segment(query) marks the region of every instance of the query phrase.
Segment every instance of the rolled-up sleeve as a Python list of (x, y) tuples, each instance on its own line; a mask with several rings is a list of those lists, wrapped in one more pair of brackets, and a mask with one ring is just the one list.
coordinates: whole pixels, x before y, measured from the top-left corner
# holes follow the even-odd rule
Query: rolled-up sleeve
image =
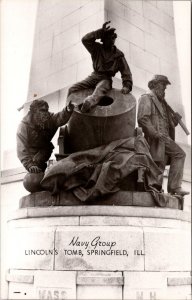
[(56, 129), (61, 126), (65, 125), (69, 120), (73, 112), (71, 112), (67, 111), (66, 106), (62, 111), (54, 114), (51, 114), (51, 118), (53, 125), (55, 128)]

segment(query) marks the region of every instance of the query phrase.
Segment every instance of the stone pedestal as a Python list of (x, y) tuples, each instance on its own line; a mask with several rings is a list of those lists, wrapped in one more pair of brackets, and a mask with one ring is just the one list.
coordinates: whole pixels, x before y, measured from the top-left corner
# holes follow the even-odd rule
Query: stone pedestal
[(27, 207), (17, 210), (11, 217), (9, 222), (10, 234), (9, 255), (10, 259), (7, 277), (9, 284), (9, 299), (189, 299), (191, 281), (190, 276), (190, 217), (186, 212), (176, 209), (151, 207), (121, 206), (99, 206), (95, 205), (89, 206), (72, 206)]

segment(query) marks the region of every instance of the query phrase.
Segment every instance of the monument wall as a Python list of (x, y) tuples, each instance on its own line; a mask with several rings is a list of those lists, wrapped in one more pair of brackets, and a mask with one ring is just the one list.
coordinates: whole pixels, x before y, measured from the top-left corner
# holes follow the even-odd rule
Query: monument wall
[(29, 86), (29, 99), (32, 100), (35, 93), (39, 97), (44, 96), (67, 87), (78, 80), (82, 79), (92, 71), (91, 60), (85, 48), (82, 47), (81, 38), (87, 31), (100, 27), (104, 19), (104, 1), (94, 1), (80, 0), (64, 1), (60, 0), (51, 2), (39, 1), (39, 8), (38, 12), (35, 38), (30, 81)]

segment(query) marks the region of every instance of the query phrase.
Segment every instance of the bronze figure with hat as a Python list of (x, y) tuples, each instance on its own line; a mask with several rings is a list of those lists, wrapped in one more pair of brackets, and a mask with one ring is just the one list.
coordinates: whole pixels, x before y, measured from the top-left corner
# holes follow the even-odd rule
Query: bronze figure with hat
[[(149, 91), (141, 96), (139, 100), (138, 113), (138, 124), (142, 128), (150, 147), (150, 152), (154, 160), (160, 169), (161, 173), (159, 180), (162, 184), (163, 180), (163, 175), (166, 164), (170, 164), (168, 179), (168, 185), (167, 189), (169, 193), (183, 197), (185, 195), (189, 193), (181, 188), (185, 158), (186, 154), (175, 141), (175, 127), (178, 123), (182, 124), (181, 117), (179, 113), (174, 112), (172, 108), (168, 104), (165, 99), (165, 92), (167, 85), (171, 84), (167, 76), (156, 74), (148, 83)], [(187, 130), (185, 134), (190, 134)]]

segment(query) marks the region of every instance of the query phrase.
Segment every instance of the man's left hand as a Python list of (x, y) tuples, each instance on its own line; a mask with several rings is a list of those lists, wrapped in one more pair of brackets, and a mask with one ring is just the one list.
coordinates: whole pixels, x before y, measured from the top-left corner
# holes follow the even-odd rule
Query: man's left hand
[(177, 126), (179, 122), (182, 118), (182, 117), (179, 113), (175, 112), (173, 116), (173, 120), (176, 127)]
[(127, 87), (123, 87), (121, 90), (121, 93), (124, 94), (128, 94), (130, 91), (131, 90)]

